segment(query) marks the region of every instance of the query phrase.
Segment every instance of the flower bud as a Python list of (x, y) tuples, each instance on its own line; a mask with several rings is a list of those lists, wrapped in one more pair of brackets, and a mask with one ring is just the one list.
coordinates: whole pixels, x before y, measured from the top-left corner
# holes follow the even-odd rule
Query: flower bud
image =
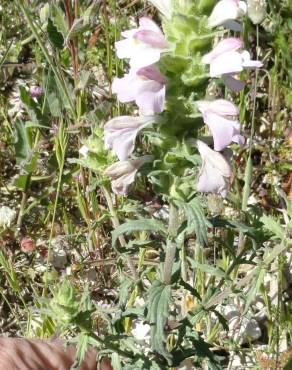
[(266, 6), (267, 8), (266, 0), (247, 0), (247, 13), (249, 17), (254, 24), (257, 24), (261, 23), (264, 19), (266, 15)]

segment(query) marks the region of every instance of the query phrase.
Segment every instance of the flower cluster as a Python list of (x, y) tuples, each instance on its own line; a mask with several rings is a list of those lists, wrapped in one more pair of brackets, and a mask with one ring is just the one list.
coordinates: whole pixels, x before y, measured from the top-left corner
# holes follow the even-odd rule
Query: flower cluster
[[(163, 53), (172, 53), (176, 50), (171, 41), (167, 40), (159, 27), (150, 18), (144, 17), (139, 20), (139, 27), (122, 32), (124, 39), (115, 43), (118, 57), (128, 59), (130, 70), (121, 78), (114, 78), (112, 89), (121, 103), (134, 102), (138, 105), (140, 115), (136, 117), (126, 116), (116, 117), (107, 122), (104, 127), (104, 136), (105, 148), (113, 151), (120, 161), (109, 167), (105, 172), (111, 179), (113, 191), (118, 194), (126, 195), (130, 185), (134, 180), (138, 170), (152, 156), (146, 156), (139, 159), (129, 159), (134, 150), (136, 138), (141, 130), (157, 121), (157, 114), (164, 112), (167, 79), (160, 71), (158, 63)], [(239, 110), (232, 102), (222, 99), (214, 100), (200, 100), (196, 102), (197, 110), (201, 113), (204, 122), (212, 134), (214, 146), (212, 150), (202, 140), (196, 140), (196, 145), (202, 159), (202, 164), (196, 189), (201, 192), (211, 192), (225, 197), (229, 190), (232, 174), (231, 167), (229, 162), (230, 152), (227, 148), (231, 143), (244, 144), (244, 138), (240, 133)], [(262, 61), (252, 60), (248, 51), (244, 49), (243, 41), (238, 37), (228, 37), (220, 40), (209, 53), (202, 55), (198, 63), (204, 68), (209, 64), (209, 77), (222, 78), (227, 88), (234, 92), (238, 92), (244, 88), (245, 82), (237, 78), (238, 74), (245, 69), (262, 67)], [(238, 21), (247, 11), (246, 2), (237, 0), (220, 0), (215, 6), (208, 19), (208, 25), (210, 29), (217, 26), (222, 26), (239, 32), (242, 27)], [(150, 2), (157, 7), (165, 19), (171, 22), (174, 11), (170, 0), (161, 1), (151, 0)]]
[[(198, 109), (202, 114), (204, 122), (208, 127), (212, 134), (214, 143), (214, 150), (210, 149), (207, 145), (198, 140), (197, 147), (202, 158), (202, 165), (197, 186), (197, 191), (215, 193), (220, 195), (226, 197), (230, 184), (232, 173), (225, 148), (233, 142), (243, 145), (245, 140), (240, 134), (240, 124), (238, 120), (239, 111), (237, 107), (231, 102), (221, 99), (210, 101), (199, 101), (197, 104)], [(229, 37), (223, 39), (214, 47), (212, 51), (203, 56), (202, 63), (210, 65), (210, 77), (221, 77), (228, 88), (234, 92), (238, 92), (244, 88), (245, 82), (236, 78), (235, 75), (241, 72), (246, 68), (260, 68), (263, 62), (251, 60), (250, 52), (243, 50), (243, 41), (239, 38)], [(227, 27), (232, 30), (240, 31), (241, 27), (238, 21), (246, 11), (247, 7), (245, 2), (237, 0), (220, 0), (215, 6), (209, 18), (208, 23), (210, 27), (221, 26)]]
[(121, 195), (127, 195), (130, 184), (134, 181), (137, 172), (140, 167), (152, 157), (146, 156), (136, 159), (130, 160), (129, 158), (134, 149), (136, 137), (141, 130), (147, 126), (155, 122), (155, 114), (162, 112), (164, 108), (166, 79), (161, 73), (156, 64), (160, 59), (160, 55), (168, 50), (168, 45), (164, 36), (161, 30), (150, 18), (142, 17), (139, 21), (139, 27), (134, 29), (127, 30), (122, 33), (123, 40), (116, 42), (117, 57), (129, 59), (130, 70), (121, 78), (115, 78), (112, 85), (112, 91), (116, 94), (119, 101), (123, 103), (135, 101), (139, 109), (140, 115), (136, 117), (126, 116), (115, 117), (106, 123), (104, 127), (104, 140), (106, 149), (110, 149), (116, 154), (120, 161), (111, 166), (106, 170), (105, 174), (111, 178), (112, 188), (115, 193)]

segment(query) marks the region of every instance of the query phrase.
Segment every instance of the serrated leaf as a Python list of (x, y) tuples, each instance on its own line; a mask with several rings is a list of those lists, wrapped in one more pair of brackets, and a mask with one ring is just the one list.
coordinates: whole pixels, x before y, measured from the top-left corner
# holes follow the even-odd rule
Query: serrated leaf
[(274, 234), (277, 238), (281, 239), (281, 240), (285, 238), (285, 235), (283, 227), (281, 226), (279, 222), (274, 219), (273, 217), (265, 215), (263, 215), (260, 220), (264, 225), (265, 228)]
[(49, 39), (54, 46), (55, 47), (59, 49), (63, 49), (64, 43), (64, 39), (62, 33), (60, 33), (55, 25), (51, 19), (50, 18), (48, 19), (47, 30)]
[(78, 339), (76, 347), (76, 352), (77, 364), (75, 365), (80, 366), (77, 368), (79, 368), (84, 359), (89, 345), (90, 339), (90, 337), (86, 334), (81, 333), (78, 337)]
[(159, 233), (166, 234), (166, 230), (164, 224), (160, 221), (152, 219), (142, 219), (140, 220), (130, 220), (116, 228), (112, 233), (112, 243), (113, 247), (115, 246), (119, 236), (123, 234), (127, 234), (138, 231), (144, 231), (155, 232)]

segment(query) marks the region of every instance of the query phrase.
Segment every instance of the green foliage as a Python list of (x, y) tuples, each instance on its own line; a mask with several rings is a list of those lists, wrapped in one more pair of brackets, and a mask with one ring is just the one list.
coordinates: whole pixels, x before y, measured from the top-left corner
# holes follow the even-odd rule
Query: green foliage
[(64, 44), (64, 39), (61, 32), (59, 32), (57, 28), (51, 19), (50, 18), (48, 19), (47, 30), (49, 39), (54, 46), (59, 49), (62, 49)]
[[(137, 137), (134, 157), (150, 153), (155, 160), (141, 169), (134, 188), (126, 198), (109, 193), (109, 179), (104, 176), (105, 169), (116, 161), (116, 157), (104, 148), (103, 123), (118, 115), (137, 113), (130, 105), (118, 104), (111, 90), (112, 79), (127, 71), (128, 65), (115, 56), (114, 42), (121, 39), (120, 33), (132, 26), (132, 20), (145, 13), (144, 2), (100, 2), (80, 1), (71, 14), (73, 23), (68, 20), (63, 1), (14, 2), (3, 0), (0, 37), (1, 96), (0, 123), (0, 175), (1, 207), (6, 204), (19, 212), (17, 224), (0, 234), (4, 252), (0, 252), (1, 300), (3, 327), (24, 335), (44, 337), (58, 335), (75, 340), (78, 358), (74, 366), (78, 368), (89, 345), (96, 347), (100, 355), (110, 357), (113, 369), (159, 369), (180, 368), (184, 359), (189, 359), (192, 367), (218, 370), (223, 368), (215, 354), (217, 349), (242, 354), (256, 351), (251, 342), (241, 345), (231, 333), (223, 308), (234, 303), (241, 316), (251, 317), (257, 313), (256, 299), (264, 303), (266, 329), (259, 342), (267, 339), (270, 352), (277, 355), (282, 334), (291, 347), (291, 306), (288, 301), (290, 296), (287, 274), (291, 233), (291, 202), (289, 198), (289, 158), (288, 104), (291, 99), (291, 57), (288, 47), (291, 31), (290, 2), (268, 1), (268, 15), (259, 27), (259, 45), (255, 45), (256, 28), (244, 17), (245, 48), (257, 53), (266, 66), (257, 75), (250, 73), (246, 88), (239, 97), (209, 78), (207, 66), (202, 63), (202, 56), (210, 50), (215, 40), (234, 34), (230, 30), (209, 28), (207, 21), (216, 0), (173, 0), (173, 18), (161, 20), (170, 47), (157, 64), (167, 79), (165, 111), (157, 116), (157, 124), (148, 127)], [(230, 195), (214, 210), (208, 197), (198, 196), (195, 185), (202, 160), (192, 145), (193, 139), (204, 136), (207, 130), (196, 104), (198, 100), (224, 97), (239, 105), (242, 128), (247, 137), (254, 113), (256, 134), (250, 141), (251, 149), (234, 147), (234, 171)], [(132, 332), (133, 319), (150, 325), (151, 341), (136, 339)], [(277, 304), (270, 296), (265, 282), (272, 272), (278, 283)], [(22, 239), (27, 237), (38, 243), (36, 250), (31, 252), (19, 251)], [(58, 248), (67, 255), (66, 269), (54, 266)], [(43, 87), (43, 95), (34, 99), (28, 91), (33, 84)], [(78, 153), (83, 144), (89, 149), (86, 155)], [(10, 108), (19, 103), (18, 112), (11, 114)], [(249, 88), (257, 81), (257, 93)], [(27, 330), (22, 324), (28, 320)], [(12, 18), (16, 27), (10, 27)], [(277, 336), (271, 326), (277, 327)], [(151, 9), (150, 14), (159, 19)]]
[(160, 281), (154, 281), (149, 291), (149, 296), (147, 304), (147, 320), (151, 327), (151, 345), (152, 349), (164, 357), (170, 365), (172, 362), (172, 355), (167, 351), (166, 346), (166, 339), (165, 326), (169, 313), (169, 306), (171, 298), (171, 286), (162, 284)]
[(211, 227), (205, 216), (201, 205), (198, 199), (195, 198), (187, 203), (176, 200), (175, 202), (179, 207), (179, 208), (183, 210), (187, 219), (187, 226), (182, 232), (183, 235), (190, 234), (195, 232), (197, 240), (199, 244), (204, 245), (208, 244), (207, 235), (207, 227)]
[(144, 219), (142, 220), (130, 220), (116, 228), (112, 233), (112, 245), (115, 246), (120, 235), (126, 233), (132, 233), (138, 231), (147, 231), (155, 233), (166, 234), (166, 232), (165, 227), (161, 221), (149, 219)]

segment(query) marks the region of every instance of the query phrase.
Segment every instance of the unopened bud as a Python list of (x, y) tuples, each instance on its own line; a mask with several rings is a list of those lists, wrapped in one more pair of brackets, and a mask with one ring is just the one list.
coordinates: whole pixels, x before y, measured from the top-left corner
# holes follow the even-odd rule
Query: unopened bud
[(267, 7), (266, 0), (247, 0), (247, 12), (249, 17), (254, 24), (257, 24), (261, 23), (264, 19), (266, 15), (266, 9)]

